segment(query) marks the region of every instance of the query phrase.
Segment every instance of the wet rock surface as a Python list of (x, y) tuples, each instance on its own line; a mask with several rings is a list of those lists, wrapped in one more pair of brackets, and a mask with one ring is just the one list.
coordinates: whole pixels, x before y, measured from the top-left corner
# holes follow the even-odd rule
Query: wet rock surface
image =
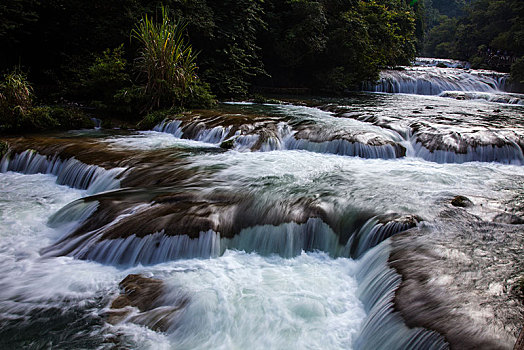
[(465, 208), (473, 206), (473, 202), (468, 198), (464, 196), (458, 195), (459, 196), (455, 196), (451, 201), (451, 204), (456, 207), (460, 207)]
[[(110, 309), (106, 314), (107, 321), (114, 325), (124, 322), (129, 322), (150, 327), (152, 330), (166, 332), (171, 326), (177, 312), (186, 306), (189, 301), (189, 297), (184, 297), (180, 298), (174, 303), (164, 304), (165, 285), (162, 281), (154, 278), (150, 278), (137, 274), (131, 274), (119, 283), (120, 295), (111, 302)], [(132, 309), (137, 309), (138, 311)]]
[(493, 221), (495, 222), (516, 225), (520, 225), (524, 224), (524, 218), (521, 217), (513, 214), (507, 213), (502, 213), (497, 215), (496, 215)]
[(515, 282), (524, 269), (524, 237), (520, 228), (508, 229), (507, 225), (501, 225), (484, 221), (465, 212), (454, 209), (443, 212), (439, 221), (433, 229), (412, 230), (405, 234), (395, 236), (392, 241), (393, 250), (388, 263), (402, 275), (402, 283), (396, 294), (395, 301), (396, 308), (410, 327), (422, 327), (436, 331), (443, 335), (454, 349), (511, 349), (518, 335), (524, 315), (524, 306), (514, 291)]
[[(249, 255), (297, 257), (303, 252), (322, 251), (333, 257), (359, 257), (386, 238), (393, 236), (390, 263), (404, 278), (396, 297), (396, 307), (410, 327), (424, 327), (442, 333), (454, 348), (509, 348), (516, 339), (523, 315), (519, 282), (522, 275), (522, 198), (506, 203), (499, 202), (517, 192), (520, 168), (501, 164), (434, 164), (478, 161), (520, 164), (524, 123), (517, 116), (518, 106), (500, 108), (487, 105), (480, 110), (461, 105), (459, 111), (455, 100), (427, 100), (396, 106), (396, 97), (369, 97), (322, 105), (325, 111), (299, 106), (223, 106), (217, 111), (197, 111), (183, 115), (167, 131), (146, 133), (118, 132), (101, 135), (58, 135), (9, 138), (14, 155), (31, 148), (46, 158), (70, 159), (105, 169), (123, 168), (117, 176), (120, 189), (110, 187), (68, 205), (50, 220), (49, 226), (60, 231), (59, 239), (39, 252), (45, 262), (62, 255), (99, 263), (133, 271), (150, 271), (161, 263), (183, 264), (185, 259), (219, 257), (227, 250), (243, 250)], [(192, 301), (182, 292), (170, 299), (163, 280), (132, 274), (121, 282), (122, 293), (113, 302), (107, 319), (113, 324), (134, 323), (168, 333), (177, 327), (177, 316)]]

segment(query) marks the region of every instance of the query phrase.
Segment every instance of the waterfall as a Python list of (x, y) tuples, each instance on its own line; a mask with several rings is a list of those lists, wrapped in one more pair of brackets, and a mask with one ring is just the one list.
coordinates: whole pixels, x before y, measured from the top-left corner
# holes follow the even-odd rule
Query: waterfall
[[(363, 84), (363, 90), (367, 91), (389, 93), (400, 93), (424, 95), (438, 95), (447, 91), (460, 91), (494, 93), (505, 90), (508, 79), (508, 74), (501, 73), (490, 71), (475, 71), (467, 69), (455, 68), (462, 67), (462, 63), (455, 61), (451, 62), (437, 61), (429, 59), (420, 59), (415, 62), (415, 66), (411, 67), (403, 67), (399, 70), (386, 70), (381, 72), (378, 82), (367, 82)], [(437, 67), (437, 64), (447, 66), (448, 68)]]
[(286, 148), (292, 150), (305, 150), (318, 153), (327, 153), (348, 156), (356, 156), (368, 159), (391, 159), (403, 156), (403, 147), (399, 145), (386, 144), (377, 146), (364, 144), (357, 142), (351, 142), (344, 140), (334, 140), (322, 142), (312, 142), (307, 140), (290, 138), (286, 143)]
[(274, 134), (265, 136), (261, 143), (261, 136), (257, 134), (251, 134), (243, 135), (238, 129), (231, 138), (227, 139), (232, 130), (232, 126), (225, 127), (219, 126), (209, 129), (203, 126), (192, 136), (183, 132), (181, 125), (181, 121), (177, 120), (169, 121), (165, 120), (153, 128), (154, 131), (170, 133), (179, 138), (191, 138), (192, 140), (215, 144), (230, 143), (232, 148), (238, 151), (245, 151), (254, 150), (262, 151), (287, 150), (305, 150), (317, 153), (326, 153), (347, 156), (355, 156), (363, 158), (376, 159), (391, 159), (401, 157), (405, 154), (405, 149), (400, 145), (393, 142), (382, 145), (370, 145), (355, 141), (350, 141), (343, 139), (337, 139), (321, 142), (315, 142), (305, 139), (298, 139), (294, 137), (295, 131), (287, 123), (279, 123)]
[(401, 276), (388, 266), (390, 251), (390, 242), (386, 241), (367, 253), (359, 262), (360, 268), (357, 277), (359, 284), (358, 294), (365, 307), (367, 314), (354, 345), (359, 350), (389, 349), (416, 350), (422, 349), (433, 350), (439, 350), (450, 349), (443, 336), (435, 332), (420, 328), (408, 328), (401, 317), (395, 310), (394, 301), (395, 293), (402, 281)]
[[(207, 258), (221, 256), (227, 249), (231, 249), (267, 255), (275, 254), (288, 258), (300, 255), (302, 251), (323, 251), (334, 257), (350, 257), (357, 258), (387, 238), (415, 226), (416, 221), (396, 219), (385, 223), (380, 222), (380, 217), (372, 217), (354, 232), (348, 232), (347, 237), (352, 237), (346, 242), (341, 242), (341, 238), (324, 222), (318, 218), (311, 218), (302, 224), (291, 222), (278, 225), (261, 225), (245, 228), (231, 238), (221, 237), (220, 233), (212, 230), (202, 231), (195, 239), (183, 234), (177, 235), (167, 235), (162, 231), (139, 237), (135, 233), (123, 238), (105, 239), (105, 233), (107, 228), (132, 215), (147, 205), (142, 204), (116, 218), (114, 221), (93, 231), (78, 235), (64, 235), (62, 239), (41, 252), (47, 256), (59, 256), (66, 255), (85, 260), (91, 260), (103, 263), (121, 266), (150, 265), (178, 259), (199, 258)], [(87, 219), (88, 213), (94, 213), (97, 203), (88, 205), (81, 201), (64, 208), (53, 216), (50, 222), (57, 226), (57, 223), (67, 223), (66, 217)]]
[(57, 176), (56, 184), (65, 185), (79, 189), (86, 190), (90, 194), (116, 189), (120, 187), (120, 183), (119, 176), (126, 170), (123, 168), (115, 168), (108, 170), (95, 165), (88, 165), (79, 161), (74, 158), (63, 160), (56, 155), (51, 157), (42, 155), (33, 150), (27, 150), (21, 153), (13, 155), (8, 154), (3, 157), (0, 163), (0, 172), (12, 171), (27, 174), (51, 174)]
[(440, 150), (430, 150), (422, 145), (420, 142), (414, 142), (413, 145), (414, 154), (412, 156), (418, 157), (428, 161), (439, 163), (451, 163), (480, 162), (496, 162), (506, 164), (520, 165), (524, 164), (524, 155), (522, 150), (518, 144), (507, 144), (502, 146), (490, 145), (468, 146), (465, 152), (457, 153), (459, 152)]
[(153, 131), (169, 133), (169, 134), (173, 134), (176, 138), (182, 138), (183, 134), (183, 132), (181, 126), (181, 121), (179, 120), (170, 120), (166, 119), (157, 125), (153, 128)]

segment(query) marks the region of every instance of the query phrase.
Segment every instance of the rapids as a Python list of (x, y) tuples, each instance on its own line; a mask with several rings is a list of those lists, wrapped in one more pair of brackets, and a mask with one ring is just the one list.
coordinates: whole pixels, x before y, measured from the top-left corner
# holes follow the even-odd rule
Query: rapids
[(9, 143), (9, 153), (0, 161), (0, 348), (12, 348), (269, 349), (430, 349), (469, 348), (510, 349), (516, 340), (524, 313), (520, 284), (523, 278), (524, 234), (524, 110), (519, 95), (505, 92), (504, 74), (472, 71), (461, 62), (424, 59), (406, 70), (383, 72), (380, 93), (359, 92), (340, 99), (311, 98), (274, 104), (224, 103), (211, 110), (188, 112), (165, 120), (150, 131), (86, 130), (57, 134), (2, 138)]

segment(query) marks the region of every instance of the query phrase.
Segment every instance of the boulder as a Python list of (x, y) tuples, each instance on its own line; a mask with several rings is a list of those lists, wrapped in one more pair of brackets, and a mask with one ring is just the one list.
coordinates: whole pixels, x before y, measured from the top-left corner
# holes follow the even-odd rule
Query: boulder
[(460, 207), (464, 208), (473, 206), (473, 202), (465, 196), (457, 195), (452, 199), (451, 204), (456, 207)]

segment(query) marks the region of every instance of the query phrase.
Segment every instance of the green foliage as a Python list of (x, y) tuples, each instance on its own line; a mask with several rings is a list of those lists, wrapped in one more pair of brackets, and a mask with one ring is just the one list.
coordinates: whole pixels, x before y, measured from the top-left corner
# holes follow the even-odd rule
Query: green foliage
[(193, 84), (190, 90), (188, 90), (187, 94), (184, 98), (185, 101), (187, 101), (184, 107), (191, 108), (210, 108), (216, 104), (216, 97), (210, 92), (210, 88), (209, 84), (199, 81)]
[(524, 56), (523, 56), (516, 60), (516, 61), (511, 67), (511, 77), (514, 81), (519, 83), (524, 84)]
[(77, 109), (69, 107), (41, 106), (43, 107), (32, 107), (23, 112), (18, 112), (6, 123), (0, 125), (0, 132), (27, 132), (51, 130), (65, 130), (85, 128), (93, 128), (93, 123), (84, 113)]
[(8, 152), (9, 148), (8, 142), (0, 141), (0, 159)]
[[(31, 70), (31, 78), (40, 94), (49, 99), (66, 95), (67, 99), (84, 100), (104, 112), (130, 115), (157, 108), (167, 108), (174, 105), (203, 106), (212, 102), (211, 91), (221, 97), (246, 96), (254, 86), (285, 88), (308, 88), (313, 91), (340, 91), (355, 86), (363, 79), (373, 79), (381, 67), (407, 63), (414, 55), (415, 29), (419, 38), (423, 27), (422, 0), (411, 6), (408, 1), (388, 0), (226, 0), (166, 0), (162, 1), (124, 0), (60, 1), (14, 0), (0, 6), (0, 46), (7, 48), (0, 59), (0, 70), (20, 62)], [(137, 57), (141, 76), (137, 78), (128, 63)], [(132, 35), (135, 39), (128, 44), (129, 32), (138, 21)], [(104, 53), (93, 63), (92, 56), (100, 52)], [(195, 50), (199, 52), (197, 78)], [(126, 42), (125, 51), (117, 46)], [(501, 36), (500, 42), (512, 39)], [(159, 9), (162, 2), (169, 8)]]
[(316, 1), (308, 0), (279, 2), (275, 0), (268, 16), (268, 41), (263, 43), (263, 51), (266, 55), (265, 64), (272, 76), (271, 82), (276, 85), (306, 87), (319, 91), (333, 92), (355, 87), (363, 80), (373, 79), (378, 76), (380, 67), (409, 63), (414, 57), (415, 50), (414, 23), (415, 19), (413, 9), (402, 3), (387, 0), (371, 1), (354, 1), (342, 2), (334, 0)]
[(54, 129), (67, 129), (88, 127), (92, 127), (92, 122), (80, 111), (75, 109), (63, 107), (33, 107), (33, 89), (26, 76), (18, 68), (13, 71), (5, 75), (3, 80), (0, 84), (0, 132), (36, 131)]
[(452, 57), (454, 52), (454, 43), (450, 42), (450, 39), (456, 37), (457, 26), (458, 20), (455, 18), (449, 18), (446, 16), (441, 16), (439, 20), (439, 24), (431, 29), (427, 37), (424, 47), (424, 54), (430, 57), (445, 58)]
[(264, 6), (269, 3), (259, 0), (248, 0), (202, 1), (188, 2), (198, 4), (198, 9), (190, 8), (187, 1), (181, 0), (176, 2), (184, 11), (184, 16), (190, 23), (191, 37), (197, 49), (201, 52), (199, 59), (201, 68), (200, 75), (203, 80), (209, 83), (213, 92), (221, 97), (232, 96), (241, 97), (246, 95), (257, 77), (266, 75), (262, 58), (263, 51), (258, 41), (265, 35)]
[(145, 76), (145, 93), (151, 101), (151, 108), (170, 107), (177, 105), (184, 105), (187, 97), (191, 95), (191, 90), (197, 81), (196, 70), (196, 55), (184, 35), (186, 24), (180, 21), (176, 22), (170, 19), (166, 7), (161, 7), (161, 18), (157, 22), (146, 14), (132, 32), (132, 37), (141, 43), (140, 55), (137, 61), (139, 69)]
[(4, 79), (0, 84), (0, 107), (4, 111), (11, 108), (19, 109), (23, 111), (27, 110), (32, 105), (33, 95), (33, 89), (27, 80), (27, 76), (18, 69), (16, 69), (11, 72), (4, 75)]
[(26, 114), (32, 105), (33, 99), (33, 89), (27, 80), (27, 76), (18, 69), (14, 69), (11, 73), (5, 74), (3, 80), (0, 84), (0, 128), (7, 129), (18, 124), (20, 117)]
[(524, 54), (524, 3), (520, 0), (479, 0), (473, 1), (469, 4), (457, 1), (452, 2), (457, 6), (462, 5), (461, 9), (455, 13), (450, 13), (450, 16), (459, 14), (463, 17), (457, 18), (441, 16), (436, 20), (436, 24), (427, 34), (423, 54), (429, 56), (444, 57), (470, 61), (473, 68), (484, 68), (509, 71), (511, 63), (516, 64), (516, 68), (512, 70), (512, 75), (517, 74), (519, 65), (513, 61)]
[(138, 129), (150, 130), (167, 118), (173, 118), (182, 113), (184, 109), (178, 108), (170, 108), (172, 109), (158, 110), (154, 111), (147, 114), (137, 125)]
[(116, 95), (127, 86), (131, 85), (131, 80), (127, 70), (127, 60), (123, 58), (124, 52), (123, 44), (113, 50), (107, 49), (102, 53), (88, 69), (88, 76), (83, 83), (91, 100), (91, 104), (101, 110), (121, 112), (119, 111), (121, 104), (117, 100)]
[[(62, 130), (66, 130), (88, 128), (93, 128), (93, 122), (84, 112), (77, 108), (66, 106), (47, 106), (43, 107), (36, 107), (32, 110), (40, 109), (42, 114), (47, 114), (49, 118), (56, 120), (57, 122), (56, 128)], [(49, 126), (42, 129), (49, 129)]]

